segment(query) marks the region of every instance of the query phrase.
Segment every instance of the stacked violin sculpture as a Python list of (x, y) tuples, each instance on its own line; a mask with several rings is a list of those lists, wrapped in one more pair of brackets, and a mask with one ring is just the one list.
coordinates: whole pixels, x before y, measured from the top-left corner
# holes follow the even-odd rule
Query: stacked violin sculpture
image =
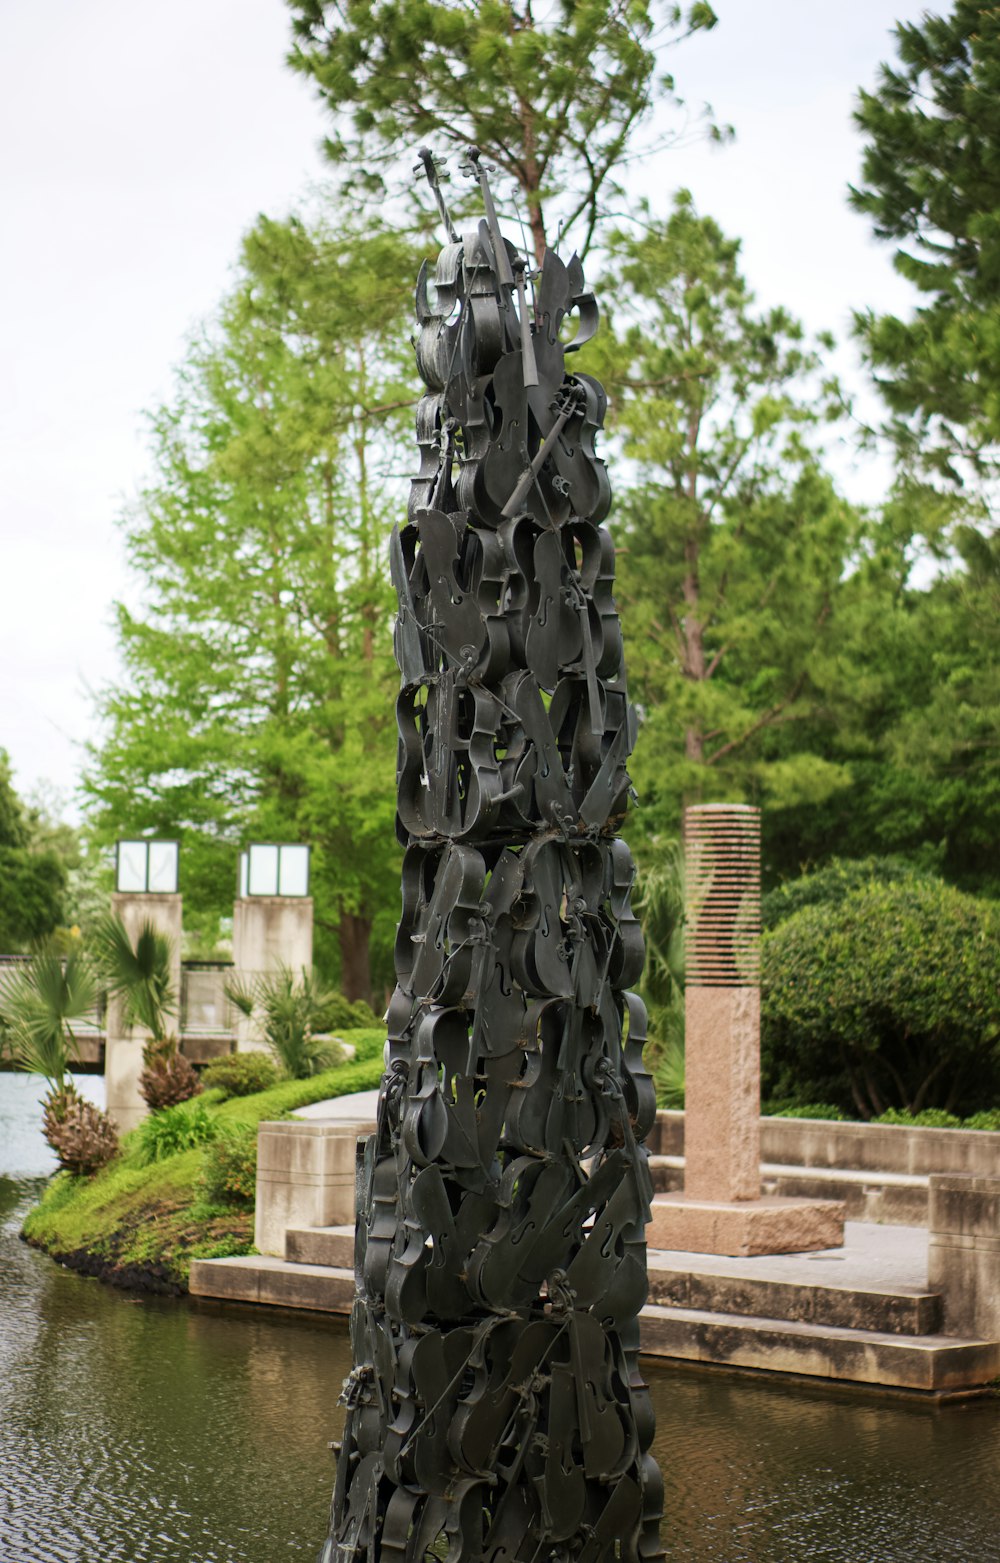
[(467, 168), (480, 182), (487, 217), (460, 237), (453, 230), (433, 159), (421, 153), (451, 239), (417, 281), (418, 366), (427, 388), (416, 413), (421, 459), (404, 527), (392, 536), (399, 694), (398, 832), (406, 849), (387, 1049), (375, 1134), (359, 1149), (353, 1356), (328, 1538), (319, 1563), (550, 1563), (658, 1560), (662, 1481), (650, 1452), (653, 1414), (637, 1365), (638, 1312), (647, 1295), (644, 1234), (651, 1194), (644, 1139), (656, 1113), (652, 1083), (641, 1062), (646, 1012), (629, 987), (640, 976), (644, 946), (629, 900), (634, 865), (617, 832), (630, 793), (626, 765), (633, 734), (613, 592), (614, 549), (602, 522), (611, 501), (606, 469), (593, 448), (606, 405), (600, 384), (567, 366), (598, 322), (579, 264), (547, 251), (538, 278), (500, 232), (483, 163), (473, 150)]

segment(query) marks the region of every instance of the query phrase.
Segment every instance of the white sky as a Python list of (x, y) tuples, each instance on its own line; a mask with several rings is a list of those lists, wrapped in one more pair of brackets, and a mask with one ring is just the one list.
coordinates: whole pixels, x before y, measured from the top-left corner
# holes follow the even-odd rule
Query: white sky
[[(167, 394), (188, 334), (226, 289), (240, 236), (261, 210), (280, 217), (324, 170), (317, 150), (325, 122), (307, 84), (283, 66), (290, 25), (283, 0), (178, 0), (152, 7), (125, 0), (52, 0), (42, 14), (34, 0), (0, 0), (0, 602), (0, 745), (9, 751), (21, 791), (46, 780), (71, 795), (81, 766), (80, 744), (96, 731), (89, 693), (118, 672), (110, 604), (128, 591), (114, 519), (147, 470), (143, 412)], [(743, 237), (745, 270), (762, 303), (785, 303), (811, 326), (845, 335), (851, 305), (907, 308), (907, 295), (863, 220), (848, 212), (843, 191), (858, 170), (859, 142), (849, 123), (853, 96), (892, 52), (888, 33), (895, 19), (916, 19), (924, 6), (899, 0), (715, 0), (720, 27), (678, 49), (669, 63), (692, 109), (705, 100), (737, 131), (737, 142), (719, 151), (695, 144), (667, 154), (636, 176), (655, 202), (683, 183), (728, 232)], [(875, 498), (882, 478), (878, 470), (853, 469), (845, 457), (840, 479), (857, 498)], [(860, 380), (846, 348), (838, 366)]]

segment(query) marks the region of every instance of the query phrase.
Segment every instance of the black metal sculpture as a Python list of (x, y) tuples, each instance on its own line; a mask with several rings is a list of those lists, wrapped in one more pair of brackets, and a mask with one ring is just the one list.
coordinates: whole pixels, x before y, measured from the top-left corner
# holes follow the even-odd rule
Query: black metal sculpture
[[(423, 267), (416, 289), (419, 370), (428, 388), (416, 412), (421, 459), (404, 528), (392, 537), (399, 694), (398, 834), (406, 848), (387, 1057), (375, 1132), (359, 1161), (353, 1356), (325, 1562), (590, 1563), (658, 1559), (662, 1481), (649, 1451), (653, 1413), (637, 1367), (638, 1312), (646, 1296), (644, 1228), (651, 1192), (643, 1140), (656, 1112), (651, 1081), (642, 1064), (645, 1009), (628, 987), (640, 974), (644, 945), (629, 903), (633, 861), (615, 831), (626, 810), (632, 727), (613, 590), (614, 548), (602, 522), (611, 501), (606, 469), (593, 447), (606, 407), (600, 384), (564, 363), (596, 330), (597, 308), (578, 263), (548, 251), (538, 278), (499, 229), (483, 162), (473, 148), (466, 169), (480, 182), (487, 219), (460, 238), (454, 231), (431, 155), (421, 154), (449, 236), (432, 275)], [(576, 337), (564, 343), (564, 321), (577, 314)]]

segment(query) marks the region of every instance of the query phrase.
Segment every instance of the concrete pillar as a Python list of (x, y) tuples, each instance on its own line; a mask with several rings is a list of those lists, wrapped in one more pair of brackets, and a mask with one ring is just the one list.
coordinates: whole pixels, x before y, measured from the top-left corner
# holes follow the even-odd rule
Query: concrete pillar
[(946, 1333), (990, 1340), (1000, 1339), (1000, 1177), (941, 1174), (929, 1177), (929, 1225), (928, 1288), (942, 1297)]
[[(139, 1089), (143, 1049), (151, 1034), (143, 1027), (126, 1025), (124, 1001), (113, 997), (109, 1002), (106, 1022), (105, 1071), (107, 1109), (123, 1133), (133, 1129), (149, 1112)], [(172, 1028), (179, 1028), (182, 921), (182, 895), (175, 894), (115, 892), (111, 899), (112, 912), (120, 917), (133, 944), (137, 941), (143, 924), (148, 921), (171, 942), (171, 979), (177, 999), (178, 1013), (171, 1017)]]
[[(312, 967), (313, 932), (313, 901), (311, 897), (284, 896), (246, 896), (234, 902), (233, 957), (236, 977), (245, 984), (251, 983), (256, 976), (274, 972), (283, 966), (297, 974)], [(238, 1051), (263, 1051), (265, 1047), (256, 1019), (237, 1014), (235, 1021)]]

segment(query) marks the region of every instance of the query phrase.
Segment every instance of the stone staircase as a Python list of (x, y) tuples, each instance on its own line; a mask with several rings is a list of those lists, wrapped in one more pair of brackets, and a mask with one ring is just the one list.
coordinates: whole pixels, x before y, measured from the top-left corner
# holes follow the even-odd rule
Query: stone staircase
[[(649, 1355), (670, 1360), (939, 1394), (974, 1392), (1000, 1376), (1000, 1177), (991, 1176), (999, 1137), (983, 1133), (762, 1119), (764, 1193), (843, 1200), (848, 1208), (843, 1248), (744, 1258), (649, 1250), (649, 1302), (640, 1317), (642, 1348)], [(302, 1110), (299, 1120), (260, 1126), (256, 1234), (260, 1255), (192, 1262), (190, 1289), (195, 1296), (346, 1316), (354, 1298), (353, 1255), (354, 1164), (356, 1139), (371, 1127), (375, 1092)], [(680, 1189), (683, 1176), (683, 1115), (663, 1112), (651, 1137), (653, 1183), (659, 1193)]]
[(353, 1227), (290, 1228), (286, 1236), (286, 1257), (263, 1254), (210, 1260), (192, 1260), (189, 1286), (192, 1295), (236, 1302), (252, 1302), (277, 1307), (347, 1315), (351, 1311), (355, 1289), (353, 1266)]
[[(942, 1333), (942, 1299), (926, 1286), (926, 1234), (900, 1227), (866, 1227), (848, 1223), (845, 1250), (741, 1260), (652, 1251), (649, 1256), (650, 1302), (642, 1316), (642, 1344), (651, 1354), (686, 1361), (944, 1394), (983, 1385), (1000, 1373), (1000, 1343)], [(839, 1271), (835, 1282), (827, 1277), (835, 1265)], [(873, 1238), (884, 1251), (880, 1264)]]
[[(649, 1251), (650, 1300), (641, 1317), (641, 1344), (647, 1355), (677, 1361), (943, 1394), (979, 1388), (1000, 1375), (1000, 1342), (943, 1334), (941, 1299), (926, 1286), (927, 1234), (908, 1227), (873, 1227), (849, 1222), (844, 1250), (744, 1259)], [(349, 1314), (354, 1295), (352, 1227), (288, 1227), (284, 1258), (266, 1255), (193, 1262), (190, 1291), (199, 1296), (338, 1314)]]

